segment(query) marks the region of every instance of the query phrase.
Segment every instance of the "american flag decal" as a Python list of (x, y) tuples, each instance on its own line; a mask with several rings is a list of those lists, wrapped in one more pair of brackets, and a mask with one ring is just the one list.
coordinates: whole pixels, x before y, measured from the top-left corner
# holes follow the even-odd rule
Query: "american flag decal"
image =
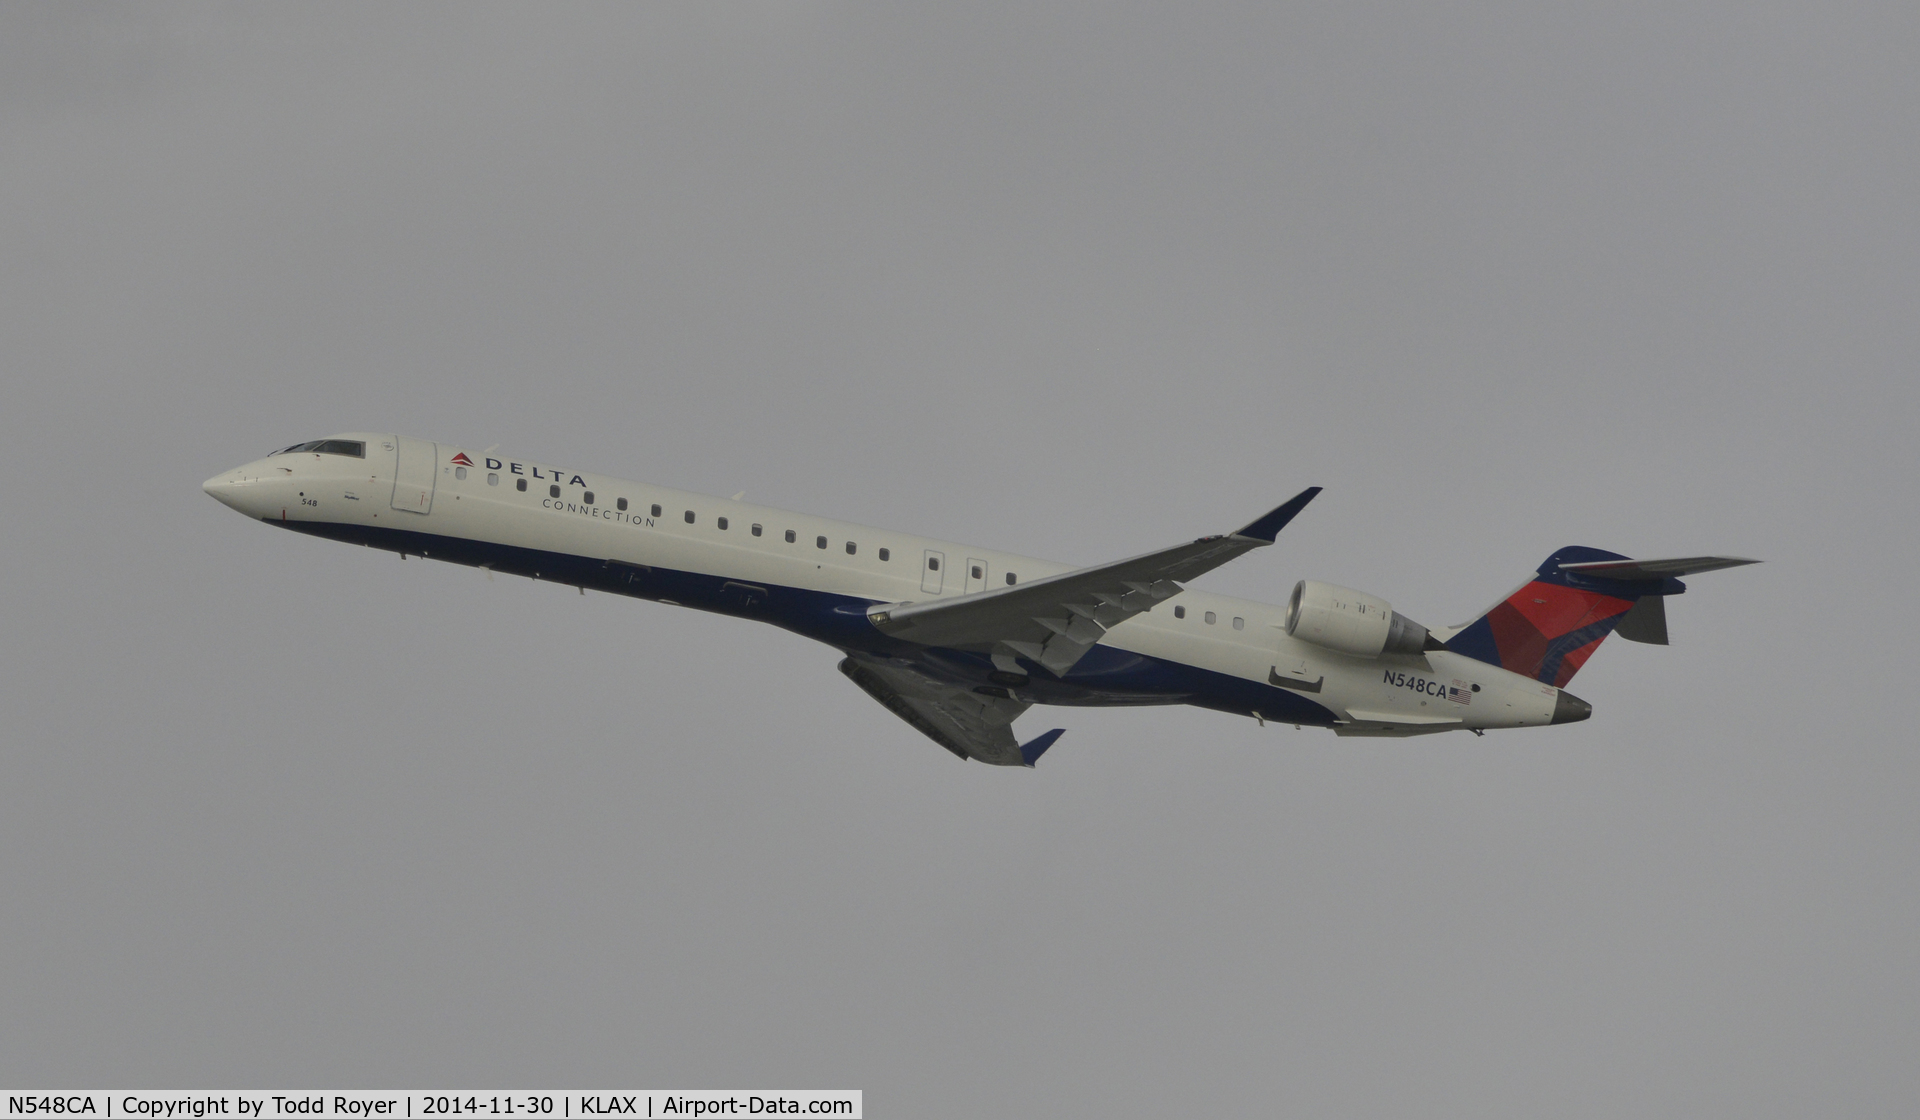
[(1447, 691), (1447, 699), (1463, 705), (1470, 704), (1472, 695), (1470, 683), (1464, 680), (1454, 679)]

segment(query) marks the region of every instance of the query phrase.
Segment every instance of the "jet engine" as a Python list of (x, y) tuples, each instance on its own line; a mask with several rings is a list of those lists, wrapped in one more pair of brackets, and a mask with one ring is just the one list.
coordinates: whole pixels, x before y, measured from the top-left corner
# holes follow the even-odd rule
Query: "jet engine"
[(1418, 655), (1426, 650), (1444, 648), (1431, 638), (1427, 629), (1393, 610), (1387, 601), (1361, 592), (1318, 581), (1302, 580), (1296, 584), (1287, 607), (1285, 627), (1288, 636), (1343, 653), (1370, 658), (1386, 653)]

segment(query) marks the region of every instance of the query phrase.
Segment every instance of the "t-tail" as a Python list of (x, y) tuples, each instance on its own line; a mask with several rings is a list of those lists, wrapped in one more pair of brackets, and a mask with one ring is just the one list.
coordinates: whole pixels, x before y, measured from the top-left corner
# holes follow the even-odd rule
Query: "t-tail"
[(1685, 592), (1680, 576), (1758, 562), (1741, 558), (1717, 557), (1636, 560), (1591, 547), (1569, 546), (1556, 552), (1540, 565), (1532, 579), (1446, 641), (1445, 649), (1563, 688), (1611, 632), (1629, 640), (1667, 645), (1664, 597)]

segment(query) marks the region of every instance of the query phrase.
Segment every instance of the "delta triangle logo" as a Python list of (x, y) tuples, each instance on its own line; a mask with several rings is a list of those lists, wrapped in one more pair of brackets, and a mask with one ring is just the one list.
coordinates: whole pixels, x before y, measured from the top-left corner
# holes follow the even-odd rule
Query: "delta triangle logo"
[(456, 454), (449, 460), (451, 464), (469, 467), (473, 465), (472, 460), (463, 452), (456, 452)]

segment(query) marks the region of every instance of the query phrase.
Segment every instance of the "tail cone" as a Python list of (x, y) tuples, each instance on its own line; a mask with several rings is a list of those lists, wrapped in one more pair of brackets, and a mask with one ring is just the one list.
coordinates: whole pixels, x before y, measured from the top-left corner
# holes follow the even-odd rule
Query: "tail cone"
[(1552, 724), (1558, 724), (1576, 722), (1588, 719), (1592, 712), (1592, 705), (1563, 690), (1558, 693), (1551, 721)]

